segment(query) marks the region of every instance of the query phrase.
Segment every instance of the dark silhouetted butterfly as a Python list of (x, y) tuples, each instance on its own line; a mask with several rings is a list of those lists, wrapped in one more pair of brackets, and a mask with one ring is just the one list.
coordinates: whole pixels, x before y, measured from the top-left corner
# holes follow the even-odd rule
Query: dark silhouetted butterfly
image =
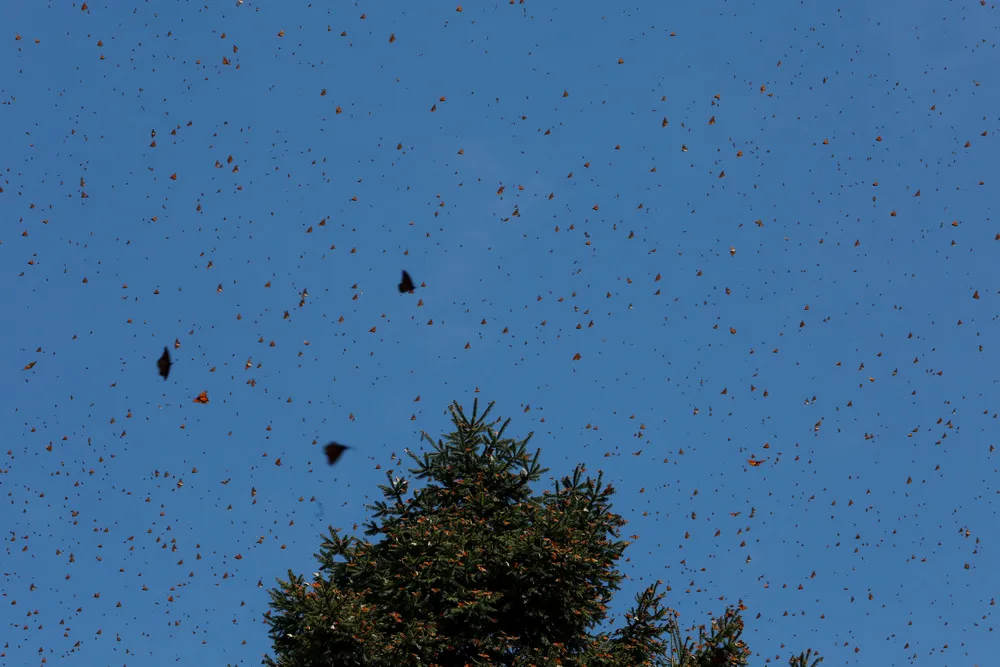
[(413, 293), (415, 289), (415, 286), (409, 274), (404, 270), (402, 273), (402, 280), (398, 286), (400, 293)]
[(337, 462), (344, 452), (349, 447), (335, 442), (331, 442), (325, 446), (324, 450), (328, 460), (328, 465), (333, 465)]
[(167, 380), (172, 364), (169, 352), (167, 347), (165, 347), (162, 355), (157, 362), (160, 376)]

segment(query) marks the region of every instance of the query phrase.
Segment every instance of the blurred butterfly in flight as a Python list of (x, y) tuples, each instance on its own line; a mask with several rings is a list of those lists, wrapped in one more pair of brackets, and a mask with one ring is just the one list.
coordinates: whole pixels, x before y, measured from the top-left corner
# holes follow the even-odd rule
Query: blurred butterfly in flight
[(162, 355), (157, 362), (157, 364), (159, 371), (159, 375), (165, 380), (167, 380), (172, 364), (169, 352), (167, 347), (165, 347)]
[(415, 289), (415, 286), (409, 274), (404, 270), (402, 272), (402, 280), (398, 286), (400, 293), (413, 293)]
[(325, 446), (324, 451), (327, 457), (328, 463), (330, 465), (334, 465), (341, 457), (345, 450), (349, 449), (349, 447), (335, 442), (331, 442)]

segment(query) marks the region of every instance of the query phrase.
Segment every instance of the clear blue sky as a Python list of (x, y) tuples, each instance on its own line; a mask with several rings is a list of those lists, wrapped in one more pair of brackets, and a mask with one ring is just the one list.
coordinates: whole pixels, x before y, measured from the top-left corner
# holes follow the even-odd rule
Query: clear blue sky
[[(269, 586), (289, 568), (309, 576), (324, 528), (362, 523), (395, 454), (448, 430), (447, 404), (494, 400), (516, 436), (530, 432), (556, 478), (582, 462), (614, 483), (632, 536), (618, 613), (647, 582), (663, 579), (686, 626), (743, 599), (754, 664), (785, 663), (789, 654), (813, 646), (833, 665), (985, 665), (995, 663), (998, 520), (999, 242), (997, 8), (991, 2), (634, 2), (622, 11), (606, 2), (441, 3), (94, 2), (6, 2), (0, 9), (0, 203), (4, 304), (0, 489), (4, 498), (0, 663), (93, 665), (256, 664), (270, 647), (262, 621)], [(332, 469), (320, 447), (333, 438), (355, 447)], [(157, 376), (155, 362), (167, 344), (176, 361), (168, 382)], [(404, 267), (421, 287), (411, 296), (395, 290)]]

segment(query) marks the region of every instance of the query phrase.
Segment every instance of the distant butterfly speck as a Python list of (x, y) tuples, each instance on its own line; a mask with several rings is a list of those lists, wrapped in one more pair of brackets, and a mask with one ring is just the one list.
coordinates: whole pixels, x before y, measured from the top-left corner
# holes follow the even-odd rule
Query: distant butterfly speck
[(398, 286), (400, 293), (413, 293), (415, 289), (415, 286), (409, 274), (404, 270), (402, 272), (402, 280)]
[(350, 448), (349, 447), (335, 442), (328, 443), (324, 449), (329, 465), (334, 465), (342, 455), (345, 450)]
[(157, 362), (157, 364), (159, 371), (159, 375), (166, 381), (168, 377), (172, 364), (168, 349), (169, 348), (165, 347), (162, 355)]

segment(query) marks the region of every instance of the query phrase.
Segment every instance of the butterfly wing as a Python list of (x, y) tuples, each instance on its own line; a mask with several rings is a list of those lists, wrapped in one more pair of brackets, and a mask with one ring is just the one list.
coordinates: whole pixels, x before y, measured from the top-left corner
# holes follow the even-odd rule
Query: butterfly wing
[(160, 376), (167, 380), (170, 370), (172, 364), (169, 352), (167, 347), (165, 347), (162, 355), (157, 362)]
[(325, 446), (324, 450), (328, 460), (328, 465), (334, 465), (339, 459), (348, 447), (344, 445), (335, 442), (331, 442)]
[(411, 277), (404, 269), (402, 272), (402, 280), (398, 287), (401, 294), (402, 293), (411, 293), (414, 291), (415, 287)]

